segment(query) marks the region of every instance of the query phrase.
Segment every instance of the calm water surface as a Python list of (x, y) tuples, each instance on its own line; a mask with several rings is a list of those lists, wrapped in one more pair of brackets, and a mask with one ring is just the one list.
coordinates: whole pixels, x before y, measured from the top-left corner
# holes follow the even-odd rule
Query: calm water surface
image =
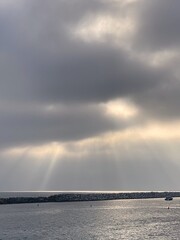
[[(176, 198), (171, 202), (167, 202), (162, 199), (138, 200), (120, 200), (112, 201), (90, 202), (60, 203), (46, 203), (38, 205), (34, 204), (4, 205), (0, 205), (0, 239), (5, 240), (11, 239), (16, 240), (31, 239), (35, 240), (44, 239), (81, 240), (98, 239), (96, 240), (113, 239), (134, 239), (132, 240), (141, 239), (154, 239), (163, 240), (180, 239), (180, 199)], [(170, 209), (167, 208), (169, 204)]]

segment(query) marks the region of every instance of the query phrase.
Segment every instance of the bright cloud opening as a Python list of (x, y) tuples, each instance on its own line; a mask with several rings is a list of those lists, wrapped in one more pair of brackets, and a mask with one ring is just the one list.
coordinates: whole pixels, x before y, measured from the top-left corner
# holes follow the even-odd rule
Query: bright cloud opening
[(72, 30), (74, 36), (86, 42), (91, 42), (95, 41), (98, 42), (103, 42), (109, 39), (109, 38), (113, 38), (113, 42), (116, 42), (116, 44), (121, 45), (127, 45), (127, 43), (128, 39), (135, 29), (135, 22), (131, 19), (127, 17), (123, 18), (115, 18), (109, 15), (102, 15), (94, 17), (95, 16), (89, 16), (88, 18), (84, 19), (78, 24), (76, 28)]
[(107, 102), (109, 103), (104, 104), (105, 108), (107, 112), (107, 114), (109, 114), (117, 118), (128, 119), (136, 117), (138, 114), (138, 108), (133, 104), (127, 101), (119, 99), (114, 100)]

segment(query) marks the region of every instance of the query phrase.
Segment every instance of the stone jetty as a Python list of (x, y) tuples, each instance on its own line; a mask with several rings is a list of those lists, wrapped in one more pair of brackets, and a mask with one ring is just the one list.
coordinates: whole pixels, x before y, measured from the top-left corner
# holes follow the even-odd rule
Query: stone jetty
[(175, 197), (180, 197), (180, 192), (130, 192), (110, 193), (95, 193), (91, 192), (93, 193), (62, 193), (55, 195), (54, 195), (47, 197), (16, 197), (4, 198), (0, 198), (0, 204), (10, 204), (31, 203), (38, 203), (57, 202), (64, 202), (85, 201), (97, 201), (108, 200), (129, 199), (139, 199), (158, 198)]

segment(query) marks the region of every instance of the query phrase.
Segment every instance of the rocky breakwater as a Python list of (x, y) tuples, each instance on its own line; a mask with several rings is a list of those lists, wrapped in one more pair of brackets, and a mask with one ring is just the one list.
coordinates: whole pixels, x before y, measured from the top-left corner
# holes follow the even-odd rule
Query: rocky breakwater
[(0, 198), (0, 204), (13, 204), (28, 203), (41, 203), (48, 202), (48, 198), (46, 197), (10, 197), (8, 198)]
[(48, 197), (48, 201), (51, 202), (63, 202), (82, 201), (96, 201), (109, 200), (128, 199), (139, 199), (158, 198), (164, 198), (168, 196), (175, 197), (180, 197), (180, 192), (124, 192), (126, 193), (120, 192), (122, 193), (77, 193), (61, 194), (55, 195)]
[(168, 196), (173, 197), (180, 197), (180, 192), (123, 192), (125, 193), (122, 192), (118, 193), (63, 193), (46, 197), (22, 197), (4, 198), (0, 198), (0, 204), (10, 204), (31, 203), (37, 203), (58, 202), (65, 202), (84, 201), (97, 201), (108, 200), (129, 199), (138, 199), (159, 198), (164, 198)]

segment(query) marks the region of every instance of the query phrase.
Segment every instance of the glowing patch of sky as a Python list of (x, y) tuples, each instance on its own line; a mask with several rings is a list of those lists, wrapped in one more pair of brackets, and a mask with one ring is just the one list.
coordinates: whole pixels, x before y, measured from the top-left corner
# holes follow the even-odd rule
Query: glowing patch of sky
[(127, 17), (123, 18), (116, 18), (112, 16), (108, 15), (99, 15), (95, 16), (91, 16), (87, 17), (80, 22), (76, 27), (76, 28), (71, 30), (75, 37), (80, 39), (86, 42), (104, 42), (109, 41), (109, 37), (116, 45), (124, 46), (122, 47), (128, 47), (128, 40), (135, 30), (135, 21), (132, 19)]
[(106, 107), (105, 108), (108, 114), (112, 115), (114, 117), (126, 119), (132, 118), (138, 115), (138, 110), (136, 106), (135, 108), (135, 105), (127, 101), (119, 99), (117, 99), (115, 100), (109, 101), (109, 102), (105, 104), (101, 104)]

